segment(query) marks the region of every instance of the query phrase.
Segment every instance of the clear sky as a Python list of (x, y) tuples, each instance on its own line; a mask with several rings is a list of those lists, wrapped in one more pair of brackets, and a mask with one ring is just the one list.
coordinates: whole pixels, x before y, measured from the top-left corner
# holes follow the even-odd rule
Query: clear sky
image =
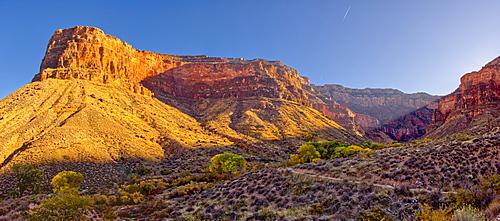
[(244, 0), (222, 1), (213, 0), (105, 1), (80, 0), (50, 1), (0, 0), (0, 90), (0, 99), (28, 83), (38, 71), (48, 41), (55, 30), (79, 25), (94, 26), (103, 29), (105, 33), (120, 38), (138, 49), (177, 55), (196, 55), (201, 54), (218, 57), (261, 58), (271, 60), (280, 60), (310, 79), (313, 84), (337, 84), (354, 88), (395, 88), (405, 92), (425, 92), (442, 95), (447, 94), (456, 89), (463, 74), (480, 69), (483, 65), (500, 55), (500, 0), (420, 0), (416, 1), (396, 0)]

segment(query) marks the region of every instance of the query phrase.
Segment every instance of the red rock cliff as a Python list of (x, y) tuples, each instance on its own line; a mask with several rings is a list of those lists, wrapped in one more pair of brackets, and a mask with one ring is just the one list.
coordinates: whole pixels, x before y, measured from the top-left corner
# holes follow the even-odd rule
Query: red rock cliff
[(213, 58), (206, 56), (177, 56), (137, 50), (127, 43), (106, 34), (98, 28), (77, 26), (73, 28), (57, 30), (50, 40), (39, 72), (32, 81), (41, 81), (48, 78), (65, 79), (83, 79), (121, 86), (142, 94), (151, 94), (143, 85), (154, 90), (181, 97), (196, 99), (211, 98), (263, 96), (273, 98), (280, 98), (298, 102), (304, 104), (308, 104), (307, 96), (302, 89), (302, 83), (297, 71), (284, 65), (278, 61), (274, 62), (257, 59), (249, 61), (242, 59)]
[(500, 102), (500, 57), (497, 58), (485, 65), (481, 70), (463, 75), (460, 80), (460, 84), (456, 91), (439, 100), (439, 104), (433, 116), (433, 121), (427, 130), (427, 136), (438, 136), (459, 131), (480, 123), (480, 118), (489, 117), (485, 115), (497, 115)]
[(182, 65), (168, 70), (158, 75), (145, 78), (142, 82), (145, 86), (156, 92), (164, 93), (179, 97), (194, 99), (217, 98), (237, 98), (258, 97), (279, 98), (294, 101), (303, 104), (309, 104), (306, 93), (302, 88), (303, 86), (297, 71), (284, 65), (280, 62), (272, 62), (258, 59), (247, 61), (248, 60), (225, 59), (220, 62), (196, 62)]

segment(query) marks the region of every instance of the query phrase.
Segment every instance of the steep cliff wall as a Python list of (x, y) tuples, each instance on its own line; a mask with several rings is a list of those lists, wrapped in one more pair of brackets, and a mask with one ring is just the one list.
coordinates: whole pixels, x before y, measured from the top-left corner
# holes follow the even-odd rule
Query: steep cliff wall
[(435, 101), (415, 111), (396, 119), (387, 122), (377, 130), (388, 134), (391, 138), (402, 141), (406, 141), (423, 137), (432, 137), (441, 136), (453, 133), (482, 124), (486, 124), (494, 118), (500, 116), (500, 56), (484, 66), (481, 70), (463, 75), (460, 80), (460, 85), (454, 92)]
[(500, 57), (497, 58), (485, 65), (481, 70), (463, 75), (460, 80), (460, 85), (456, 91), (439, 100), (439, 104), (433, 115), (432, 124), (428, 127), (426, 137), (439, 136), (459, 131), (481, 123), (485, 123), (488, 117), (489, 118), (498, 116), (500, 104)]

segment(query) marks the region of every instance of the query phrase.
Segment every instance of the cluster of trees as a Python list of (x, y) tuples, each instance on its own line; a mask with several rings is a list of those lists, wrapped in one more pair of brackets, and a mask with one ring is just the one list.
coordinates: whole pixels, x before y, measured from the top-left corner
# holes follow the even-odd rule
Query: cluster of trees
[(371, 151), (375, 149), (381, 149), (386, 147), (382, 144), (374, 143), (367, 141), (362, 144), (353, 145), (339, 141), (332, 141), (324, 142), (320, 141), (318, 142), (308, 142), (303, 144), (298, 150), (298, 154), (294, 154), (290, 155), (289, 165), (293, 165), (303, 163), (307, 163), (336, 158), (343, 158), (357, 153), (361, 153)]

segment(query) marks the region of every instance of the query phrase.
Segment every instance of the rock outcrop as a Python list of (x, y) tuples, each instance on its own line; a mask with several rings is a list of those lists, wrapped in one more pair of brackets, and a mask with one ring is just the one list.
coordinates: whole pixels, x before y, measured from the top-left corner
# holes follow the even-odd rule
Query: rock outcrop
[(485, 65), (481, 70), (463, 75), (460, 80), (460, 84), (457, 90), (443, 98), (439, 100), (439, 104), (433, 115), (432, 124), (428, 127), (426, 135), (427, 137), (444, 135), (466, 129), (477, 124), (485, 123), (492, 118), (498, 116), (499, 112), (500, 98), (500, 57), (497, 58)]
[(102, 30), (92, 27), (77, 26), (73, 28), (58, 30), (50, 40), (39, 72), (32, 81), (41, 81), (48, 78), (61, 79), (81, 79), (122, 86), (140, 94), (151, 95), (149, 91), (139, 83), (143, 82), (147, 87), (177, 96), (195, 99), (214, 98), (246, 97), (259, 96), (285, 99), (307, 104), (308, 100), (301, 88), (301, 81), (298, 72), (284, 65), (280, 61), (273, 62), (257, 59), (249, 61), (244, 59), (214, 58), (206, 56), (177, 56), (144, 51), (134, 49), (131, 45), (115, 37), (104, 34)]
[(500, 113), (499, 107), (500, 103), (500, 56), (484, 66), (481, 70), (463, 75), (460, 80), (460, 85), (454, 92), (435, 101), (411, 113), (394, 120), (387, 122), (376, 130), (384, 132), (394, 139), (402, 141), (406, 141), (423, 137), (435, 137), (450, 134), (482, 124), (486, 125), (494, 118), (498, 117)]
[(155, 92), (169, 94), (173, 96), (194, 99), (219, 98), (238, 98), (261, 97), (285, 99), (303, 104), (308, 105), (309, 103), (306, 93), (302, 88), (302, 83), (299, 75), (297, 71), (284, 65), (278, 61), (273, 62), (257, 59), (249, 61), (238, 59), (221, 59), (220, 61), (208, 62), (203, 61), (179, 65), (164, 72), (157, 75), (145, 78), (141, 83)]

